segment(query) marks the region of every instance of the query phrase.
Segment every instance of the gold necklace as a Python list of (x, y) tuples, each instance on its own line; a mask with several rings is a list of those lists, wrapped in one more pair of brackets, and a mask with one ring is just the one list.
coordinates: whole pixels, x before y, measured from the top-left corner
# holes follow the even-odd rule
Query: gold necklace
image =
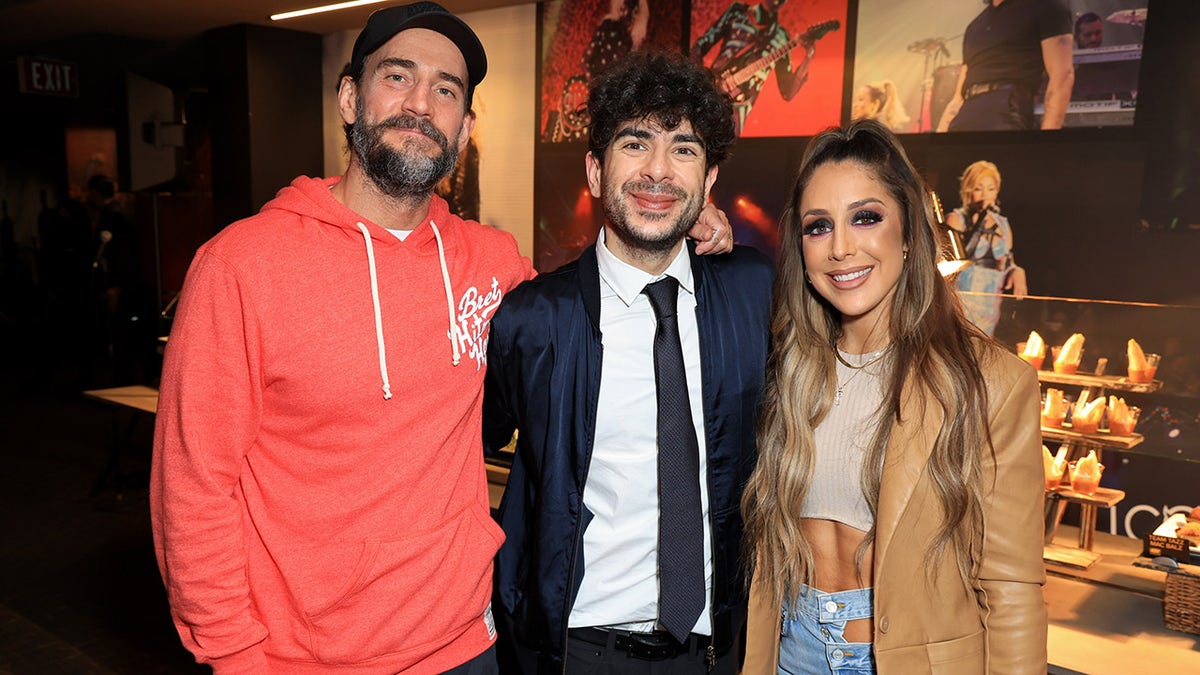
[(878, 362), (884, 358), (890, 350), (890, 346), (879, 351), (877, 356), (857, 366), (851, 364), (842, 357), (839, 350), (835, 345), (835, 356), (839, 362), (854, 371), (847, 380), (839, 385), (836, 389), (835, 394), (834, 405), (840, 405), (844, 389), (866, 368)]

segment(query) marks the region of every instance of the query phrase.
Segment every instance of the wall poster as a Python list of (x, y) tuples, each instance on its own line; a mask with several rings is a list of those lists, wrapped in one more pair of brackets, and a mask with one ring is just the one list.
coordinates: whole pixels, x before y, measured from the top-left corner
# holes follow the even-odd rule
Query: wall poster
[(678, 50), (682, 42), (683, 0), (551, 0), (541, 3), (541, 32), (540, 59), (541, 68), (539, 126), (541, 140), (545, 142), (562, 142), (585, 139), (587, 119), (585, 110), (589, 80), (624, 55), (636, 49), (653, 47), (668, 50)]
[[(1038, 21), (1051, 19), (1033, 16), (1036, 12), (1056, 8), (1055, 31), (1068, 36), (1065, 56), (1075, 70), (1063, 127), (1130, 126), (1134, 120), (1145, 23), (1147, 18), (1146, 0), (1030, 0), (1012, 0), (997, 9), (974, 2), (947, 3), (936, 0), (860, 0), (855, 43), (851, 117), (876, 116), (898, 133), (934, 132), (954, 95), (964, 63), (964, 47), (969, 55), (1000, 47), (980, 44), (968, 28), (987, 14), (996, 30), (1007, 25), (1027, 26), (1029, 32), (1038, 30)], [(1009, 63), (1028, 62), (1029, 68), (1046, 68), (1039, 41), (1036, 35), (1021, 46), (1010, 40)], [(1045, 108), (1046, 77), (1043, 73), (1040, 86), (1030, 89), (1030, 121), (1022, 128), (1037, 129)], [(977, 96), (1004, 97), (1002, 91), (987, 91), (1006, 84), (1001, 73), (978, 83)], [(1030, 15), (1009, 22), (1004, 13)], [(968, 130), (1016, 128), (982, 125)]]
[(841, 110), (846, 44), (847, 0), (764, 0), (757, 4), (719, 0), (692, 0), (689, 52), (718, 73), (734, 100), (740, 137), (809, 136), (838, 122)]

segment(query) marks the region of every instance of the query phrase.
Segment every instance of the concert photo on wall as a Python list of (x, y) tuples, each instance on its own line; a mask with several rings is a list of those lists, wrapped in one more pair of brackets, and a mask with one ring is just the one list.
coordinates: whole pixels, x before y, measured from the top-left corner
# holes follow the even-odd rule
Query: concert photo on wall
[(634, 49), (651, 47), (677, 51), (682, 42), (683, 0), (552, 0), (540, 4), (541, 46), (540, 139), (544, 142), (563, 142), (585, 139), (588, 120), (585, 109), (589, 80)]
[(717, 73), (734, 99), (739, 135), (745, 137), (809, 136), (838, 122), (844, 80), (847, 10), (847, 0), (768, 0), (740, 2), (725, 0), (693, 0), (691, 7), (690, 54), (700, 59)]
[(1024, 130), (1133, 125), (1148, 0), (1005, 0), (999, 3), (947, 3), (936, 0), (859, 0), (850, 117), (874, 116), (899, 133)]

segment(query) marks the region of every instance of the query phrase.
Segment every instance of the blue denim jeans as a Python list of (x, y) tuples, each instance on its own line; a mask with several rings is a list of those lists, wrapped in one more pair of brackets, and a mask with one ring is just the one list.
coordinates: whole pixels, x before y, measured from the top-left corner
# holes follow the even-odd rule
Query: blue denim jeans
[(794, 606), (785, 601), (782, 613), (779, 664), (778, 672), (782, 675), (830, 674), (837, 675), (862, 675), (875, 673), (872, 643), (848, 643), (844, 637), (845, 624), (851, 620), (872, 618), (873, 614), (873, 593), (871, 588), (831, 593), (827, 593), (804, 586), (798, 600)]

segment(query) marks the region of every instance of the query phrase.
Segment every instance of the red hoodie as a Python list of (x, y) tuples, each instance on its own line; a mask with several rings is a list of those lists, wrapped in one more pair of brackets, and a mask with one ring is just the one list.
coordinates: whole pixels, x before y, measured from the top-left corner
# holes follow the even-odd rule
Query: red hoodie
[(339, 203), (328, 189), (339, 180), (300, 177), (255, 215), (226, 228), (198, 251), (189, 271), (164, 359), (152, 474), (151, 507), (156, 551), (176, 626), (186, 647), (221, 672), (437, 673), (461, 664), (487, 650), (495, 635), (485, 616), (491, 592), (492, 559), (504, 536), (490, 518), (481, 444), (481, 401), (489, 321), (504, 294), (533, 273), (511, 235), (450, 215), (444, 201), (434, 196), (428, 218), (403, 241)]

